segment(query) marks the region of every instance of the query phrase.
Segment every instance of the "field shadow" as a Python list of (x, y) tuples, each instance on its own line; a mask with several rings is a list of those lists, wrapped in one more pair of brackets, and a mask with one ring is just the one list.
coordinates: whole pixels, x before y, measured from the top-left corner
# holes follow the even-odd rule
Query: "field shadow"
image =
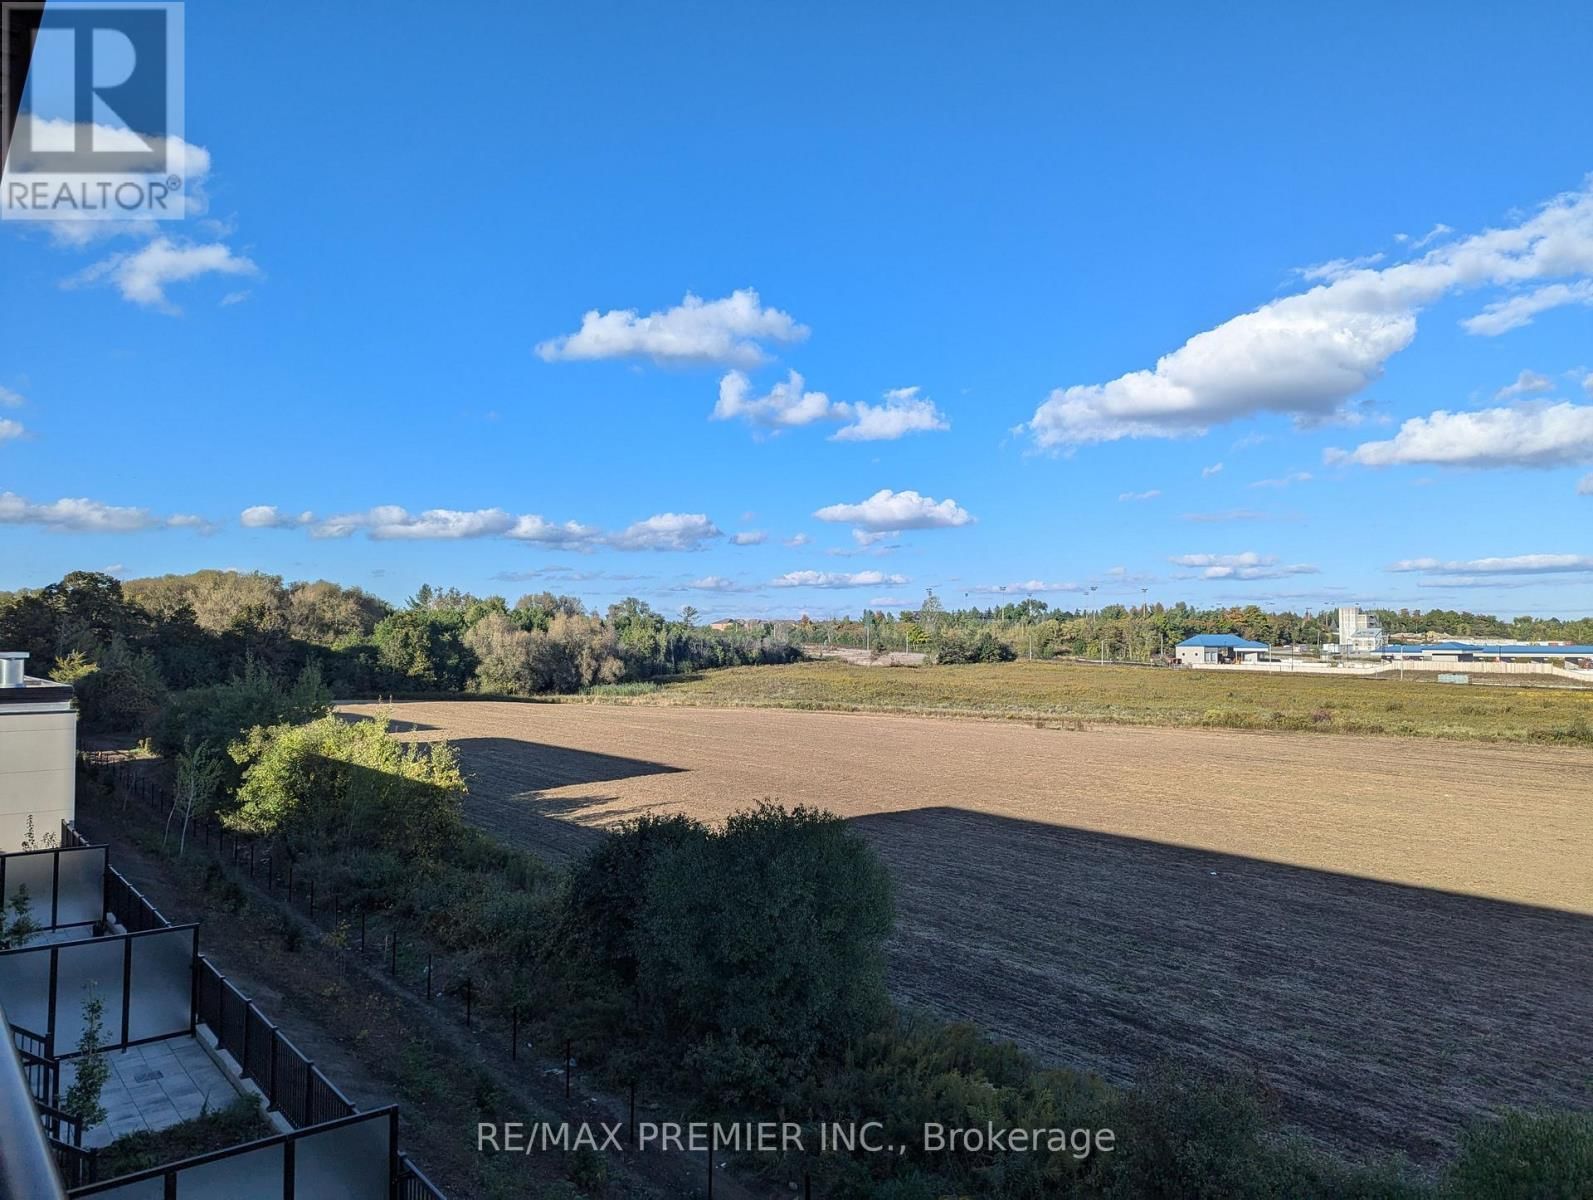
[[(390, 732), (399, 735), (418, 732), (437, 732), (440, 727), (411, 720), (397, 715), (396, 710), (390, 721)], [(368, 722), (375, 719), (375, 713), (352, 712), (341, 708), (334, 708), (333, 713), (338, 719), (353, 724)]]
[(1593, 1106), (1593, 987), (1593, 920), (1585, 916), (941, 806), (853, 818), (890, 865), (898, 885), (898, 920), (891, 946), (891, 985), (899, 1000), (972, 1021), (1055, 1064), (1083, 1068), (1122, 1082), (1166, 1054), (1256, 1072), (1277, 1097), (1284, 1119), (1343, 1152), (1392, 1147), (1427, 1162), (1449, 1151), (1462, 1125), (1499, 1105)]

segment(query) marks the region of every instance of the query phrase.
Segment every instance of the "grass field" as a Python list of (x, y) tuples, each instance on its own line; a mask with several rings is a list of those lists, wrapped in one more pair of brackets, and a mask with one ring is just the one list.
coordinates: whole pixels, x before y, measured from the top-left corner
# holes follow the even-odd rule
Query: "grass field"
[[(419, 740), (450, 739), (470, 777), (467, 817), (500, 839), (558, 858), (590, 845), (595, 829), (645, 813), (684, 812), (712, 821), (761, 798), (819, 805), (848, 817), (888, 862), (899, 893), (890, 980), (898, 999), (973, 1022), (1055, 1063), (1083, 1067), (1120, 1081), (1168, 1053), (1258, 1072), (1296, 1125), (1344, 1151), (1397, 1147), (1424, 1161), (1444, 1151), (1465, 1121), (1497, 1105), (1593, 1106), (1593, 1001), (1585, 986), (1593, 949), (1593, 752), (1585, 748), (1147, 727), (1035, 728), (1031, 723), (734, 708), (427, 701), (394, 705), (396, 729)], [(931, 672), (871, 672), (884, 686)]]
[(725, 669), (669, 681), (638, 695), (636, 688), (588, 698), (650, 703), (918, 713), (1121, 724), (1192, 726), (1540, 742), (1593, 745), (1593, 691), (1490, 685), (1454, 686), (1435, 682), (1139, 668), (1021, 661), (1001, 664), (886, 669), (821, 662)]

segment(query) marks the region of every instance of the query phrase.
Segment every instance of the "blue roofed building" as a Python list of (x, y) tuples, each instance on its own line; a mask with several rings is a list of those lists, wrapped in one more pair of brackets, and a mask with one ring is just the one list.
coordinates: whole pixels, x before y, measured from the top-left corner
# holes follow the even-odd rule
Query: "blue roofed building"
[(1201, 634), (1187, 638), (1174, 648), (1178, 664), (1185, 666), (1209, 666), (1261, 662), (1269, 648), (1267, 644), (1228, 634)]

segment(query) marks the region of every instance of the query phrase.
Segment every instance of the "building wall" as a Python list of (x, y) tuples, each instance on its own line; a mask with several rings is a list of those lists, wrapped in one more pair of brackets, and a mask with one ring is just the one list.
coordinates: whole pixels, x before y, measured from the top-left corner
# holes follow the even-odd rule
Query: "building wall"
[(7, 712), (0, 708), (0, 851), (16, 851), (26, 836), (27, 816), (33, 815), (35, 836), (42, 843), (46, 835), (59, 836), (60, 821), (75, 818), (76, 712), (65, 707), (43, 712)]

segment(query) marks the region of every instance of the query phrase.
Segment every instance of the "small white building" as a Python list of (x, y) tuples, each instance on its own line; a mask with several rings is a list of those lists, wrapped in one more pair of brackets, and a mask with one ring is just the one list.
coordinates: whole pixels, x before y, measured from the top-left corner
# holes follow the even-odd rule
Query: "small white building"
[(1205, 666), (1230, 665), (1261, 662), (1269, 648), (1266, 643), (1257, 642), (1230, 634), (1199, 634), (1186, 639), (1175, 647), (1176, 659), (1180, 665), (1197, 667)]
[(46, 837), (59, 837), (61, 823), (75, 818), (76, 717), (71, 686), (24, 675), (25, 652), (0, 651), (0, 852), (20, 850), (27, 836), (28, 820), (31, 816), (35, 840), (42, 846)]

